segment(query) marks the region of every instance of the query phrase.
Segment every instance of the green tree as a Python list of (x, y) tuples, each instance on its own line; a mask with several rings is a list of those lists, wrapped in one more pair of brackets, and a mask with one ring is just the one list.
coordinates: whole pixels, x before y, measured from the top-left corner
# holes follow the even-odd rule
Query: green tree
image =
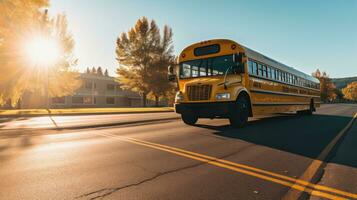
[[(48, 17), (46, 9), (49, 5), (47, 0), (4, 0), (0, 2), (0, 72), (0, 105), (10, 99), (13, 105), (17, 103), (25, 91), (36, 92), (43, 96), (48, 90), (50, 96), (61, 96), (70, 94), (81, 85), (77, 78), (78, 74), (70, 68), (77, 63), (72, 53), (74, 42), (67, 29), (67, 21), (65, 15), (59, 15), (54, 18)], [(58, 44), (58, 57), (51, 67), (40, 68), (30, 62), (29, 57), (25, 55), (26, 46), (36, 37), (40, 37), (47, 38), (54, 41)], [(47, 91), (47, 74), (51, 80), (51, 84)], [(48, 74), (43, 72), (48, 68)]]
[[(168, 63), (172, 62), (173, 58), (172, 53), (172, 31), (170, 27), (165, 26), (163, 36), (161, 37), (160, 31), (154, 20), (149, 21), (145, 16), (137, 21), (134, 27), (127, 33), (122, 33), (118, 38), (116, 44), (116, 52), (119, 65), (117, 72), (118, 77), (117, 81), (120, 82), (122, 88), (131, 90), (140, 93), (143, 98), (143, 106), (146, 106), (147, 95), (150, 93), (157, 97), (158, 101), (159, 96), (163, 94), (162, 90), (165, 90), (165, 86), (161, 88), (161, 85), (168, 84), (166, 77)], [(161, 79), (165, 76), (165, 80)]]
[(155, 101), (155, 105), (158, 106), (160, 98), (171, 98), (170, 92), (174, 87), (174, 85), (167, 81), (167, 70), (169, 65), (174, 65), (175, 60), (175, 56), (173, 54), (172, 36), (173, 36), (172, 30), (169, 26), (165, 26), (163, 32), (163, 36), (159, 45), (157, 55), (154, 59), (153, 64), (149, 71), (150, 80), (149, 85), (151, 91), (150, 95), (154, 97)]

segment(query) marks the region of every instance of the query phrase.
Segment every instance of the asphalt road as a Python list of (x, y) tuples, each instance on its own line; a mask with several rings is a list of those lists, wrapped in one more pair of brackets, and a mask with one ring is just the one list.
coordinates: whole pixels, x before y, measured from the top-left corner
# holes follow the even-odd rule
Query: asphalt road
[[(0, 123), (0, 199), (174, 199), (282, 199), (291, 188), (292, 183), (286, 180), (299, 178), (330, 142), (348, 123), (357, 111), (357, 105), (324, 105), (312, 116), (300, 116), (292, 114), (284, 114), (251, 119), (246, 127), (239, 129), (231, 128), (227, 119), (208, 120), (199, 120), (197, 126), (187, 126), (180, 121), (174, 113), (161, 113), (97, 116), (57, 117), (50, 119), (41, 118), (44, 123), (38, 122), (35, 129), (27, 129), (32, 127), (30, 122), (39, 118), (29, 118), (20, 120), (4, 119)], [(328, 188), (328, 194), (335, 194), (332, 189), (354, 195), (357, 191), (357, 185), (350, 179), (357, 178), (357, 163), (355, 154), (357, 141), (356, 122), (326, 161), (326, 169), (319, 184)], [(122, 125), (71, 130), (69, 126), (87, 121), (93, 124), (108, 123), (115, 119), (115, 124), (120, 123), (119, 119), (144, 122)], [(42, 130), (38, 128), (47, 128), (53, 122), (67, 127), (61, 130)], [(338, 179), (338, 183), (331, 181), (331, 177)], [(147, 118), (155, 120), (143, 121)]]

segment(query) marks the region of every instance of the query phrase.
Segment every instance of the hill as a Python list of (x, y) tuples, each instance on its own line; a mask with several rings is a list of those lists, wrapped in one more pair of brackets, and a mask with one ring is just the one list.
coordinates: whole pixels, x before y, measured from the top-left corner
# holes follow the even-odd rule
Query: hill
[(350, 83), (356, 81), (357, 81), (357, 77), (348, 77), (344, 78), (333, 78), (331, 79), (334, 84), (335, 84), (336, 88), (341, 89), (345, 87)]

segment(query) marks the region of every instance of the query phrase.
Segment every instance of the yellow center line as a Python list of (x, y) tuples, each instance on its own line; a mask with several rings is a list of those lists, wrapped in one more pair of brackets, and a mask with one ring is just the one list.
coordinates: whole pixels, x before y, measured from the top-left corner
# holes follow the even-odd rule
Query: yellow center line
[[(264, 170), (241, 164), (236, 163), (229, 161), (189, 151), (177, 148), (164, 145), (141, 140), (133, 138), (120, 136), (107, 133), (97, 133), (100, 135), (140, 145), (160, 150), (178, 155), (203, 162), (223, 168), (238, 172), (258, 178), (283, 185), (294, 189), (300, 191), (306, 192), (312, 195), (326, 198), (331, 199), (347, 199), (347, 198), (335, 195), (338, 194), (349, 197), (356, 198), (357, 194), (354, 194), (332, 188), (317, 185), (301, 180), (278, 174)], [(315, 190), (321, 188), (320, 190), (325, 190), (331, 193)], [(334, 193), (336, 194), (329, 194)]]
[(170, 149), (192, 155), (202, 157), (209, 160), (214, 160), (223, 163), (246, 169), (264, 174), (269, 175), (274, 177), (301, 184), (302, 185), (310, 187), (313, 187), (313, 189), (323, 190), (334, 193), (347, 196), (348, 197), (357, 198), (357, 194), (355, 194), (343, 191), (325, 186), (319, 185), (314, 184), (307, 181), (302, 180), (283, 175), (268, 171), (257, 168), (242, 164), (236, 163), (226, 160), (213, 157), (181, 149), (173, 147), (150, 142), (136, 139), (132, 138), (129, 138), (132, 140), (153, 145), (154, 145), (165, 148)]

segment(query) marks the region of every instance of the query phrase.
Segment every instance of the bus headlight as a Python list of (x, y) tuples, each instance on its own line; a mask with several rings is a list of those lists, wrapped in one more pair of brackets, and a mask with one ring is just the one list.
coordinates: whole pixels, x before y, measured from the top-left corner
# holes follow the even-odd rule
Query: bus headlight
[(216, 95), (216, 99), (219, 100), (225, 100), (230, 99), (231, 95), (230, 97), (230, 93), (217, 93)]
[(180, 92), (177, 92), (175, 98), (175, 102), (183, 101), (184, 99), (184, 94), (183, 96), (182, 92), (178, 91)]

